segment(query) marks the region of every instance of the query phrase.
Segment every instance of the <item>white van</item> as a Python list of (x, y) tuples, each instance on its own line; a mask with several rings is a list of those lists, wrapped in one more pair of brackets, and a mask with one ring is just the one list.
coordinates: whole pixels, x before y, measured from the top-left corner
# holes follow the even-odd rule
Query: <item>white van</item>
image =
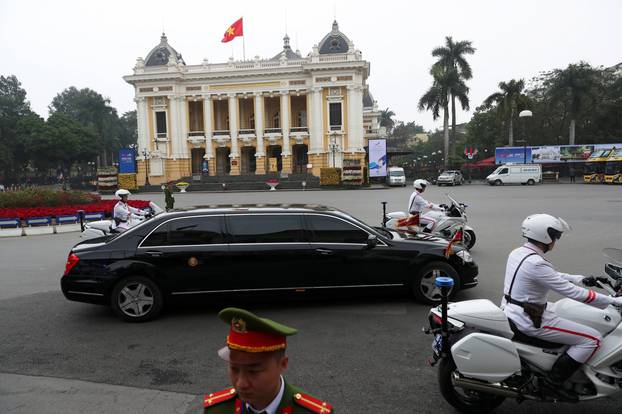
[(387, 171), (386, 181), (388, 186), (402, 186), (402, 187), (406, 186), (406, 179), (404, 169), (400, 167), (389, 167)]
[(487, 182), (491, 185), (515, 184), (532, 185), (542, 182), (542, 170), (540, 164), (504, 164), (498, 168), (486, 178)]

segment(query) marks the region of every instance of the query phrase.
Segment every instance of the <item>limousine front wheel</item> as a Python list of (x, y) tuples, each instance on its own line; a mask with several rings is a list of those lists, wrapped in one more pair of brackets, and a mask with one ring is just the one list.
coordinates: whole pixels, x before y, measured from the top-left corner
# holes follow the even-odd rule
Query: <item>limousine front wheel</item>
[(112, 292), (111, 299), (111, 307), (114, 313), (123, 320), (131, 322), (144, 322), (155, 318), (161, 311), (163, 304), (163, 299), (162, 294), (158, 286), (154, 282), (147, 278), (142, 276), (130, 276), (120, 281), (115, 287)]
[(444, 262), (436, 261), (424, 265), (419, 271), (413, 280), (412, 291), (414, 296), (417, 301), (428, 304), (435, 304), (440, 303), (441, 297), (441, 291), (435, 284), (436, 277), (451, 277), (454, 281), (454, 285), (449, 293), (450, 297), (460, 288), (460, 280), (458, 275), (452, 266)]

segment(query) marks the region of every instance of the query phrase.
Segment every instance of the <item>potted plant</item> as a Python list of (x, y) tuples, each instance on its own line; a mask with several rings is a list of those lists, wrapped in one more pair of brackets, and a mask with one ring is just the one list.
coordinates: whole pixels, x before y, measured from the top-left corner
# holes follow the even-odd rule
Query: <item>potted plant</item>
[(178, 189), (179, 189), (181, 193), (185, 193), (188, 186), (189, 188), (190, 184), (186, 182), (179, 182), (175, 184)]

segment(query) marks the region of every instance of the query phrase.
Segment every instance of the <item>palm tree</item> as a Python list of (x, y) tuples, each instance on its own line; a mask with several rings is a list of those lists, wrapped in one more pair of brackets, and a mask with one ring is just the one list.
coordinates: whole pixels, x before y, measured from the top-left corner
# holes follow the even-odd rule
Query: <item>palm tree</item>
[(577, 117), (582, 109), (586, 106), (586, 102), (593, 98), (593, 92), (597, 84), (596, 77), (596, 70), (583, 61), (578, 64), (570, 64), (566, 69), (562, 70), (557, 69), (552, 72), (553, 76), (550, 86), (550, 91), (554, 101), (563, 102), (565, 109), (570, 118), (569, 135), (569, 145), (575, 145), (575, 129)]
[(513, 122), (520, 107), (524, 107), (527, 102), (527, 97), (522, 93), (525, 86), (523, 79), (517, 81), (513, 79), (508, 82), (500, 82), (498, 85), (501, 91), (493, 93), (485, 99), (483, 105), (488, 108), (490, 108), (496, 104), (497, 106), (497, 116), (507, 121), (508, 127), (508, 145), (513, 146)]
[(434, 120), (439, 119), (441, 108), (443, 112), (444, 148), (444, 164), (447, 168), (449, 161), (449, 129), (448, 127), (450, 94), (452, 90), (461, 101), (462, 104), (468, 106), (468, 99), (466, 103), (461, 99), (468, 94), (468, 89), (464, 83), (459, 77), (455, 69), (446, 70), (443, 66), (433, 66), (430, 72), (434, 79), (432, 87), (420, 98), (418, 105), (419, 110), (431, 110)]
[(384, 126), (389, 134), (395, 125), (395, 121), (391, 118), (396, 115), (393, 111), (388, 108), (385, 109), (381, 111), (380, 120), (380, 126)]
[[(462, 80), (468, 80), (472, 78), (472, 70), (464, 55), (469, 54), (474, 54), (476, 50), (472, 45), (472, 41), (454, 41), (450, 35), (445, 38), (445, 45), (433, 49), (432, 56), (439, 58), (434, 66), (439, 66), (449, 70), (453, 69), (457, 71), (458, 78)], [(452, 142), (455, 146), (456, 138), (456, 97), (460, 102), (463, 110), (468, 110), (468, 95), (461, 94), (459, 90), (449, 89), (449, 95), (451, 96), (452, 118)]]

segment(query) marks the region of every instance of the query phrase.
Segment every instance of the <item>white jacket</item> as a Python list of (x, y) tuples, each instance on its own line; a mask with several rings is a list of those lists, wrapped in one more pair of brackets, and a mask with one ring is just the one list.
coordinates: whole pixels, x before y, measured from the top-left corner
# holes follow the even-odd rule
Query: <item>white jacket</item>
[(409, 199), (408, 212), (413, 215), (418, 214), (422, 214), (424, 209), (443, 210), (439, 206), (429, 202), (422, 197), (421, 193), (415, 190), (411, 195)]
[[(552, 290), (566, 297), (603, 309), (614, 302), (612, 297), (598, 293), (592, 290), (574, 285), (582, 282), (584, 275), (574, 275), (558, 272), (553, 268), (552, 264), (545, 259), (543, 251), (530, 242), (512, 251), (508, 258), (506, 269), (504, 287), (504, 296), (510, 293), (510, 287), (517, 267), (522, 260), (530, 254), (524, 261), (517, 272), (511, 292), (512, 299), (521, 302), (526, 302), (536, 304), (547, 304), (548, 291)], [(518, 305), (507, 303), (505, 296), (502, 300), (502, 306), (506, 315), (520, 328), (527, 329), (533, 328), (533, 323), (522, 307)], [(556, 314), (546, 309), (543, 316), (545, 321)]]
[[(128, 229), (130, 228), (130, 220), (132, 217), (132, 215), (139, 216), (143, 216), (146, 214), (142, 210), (132, 207), (120, 200), (115, 206), (113, 212), (113, 220), (115, 224), (115, 228)], [(116, 224), (118, 219), (119, 223)]]

